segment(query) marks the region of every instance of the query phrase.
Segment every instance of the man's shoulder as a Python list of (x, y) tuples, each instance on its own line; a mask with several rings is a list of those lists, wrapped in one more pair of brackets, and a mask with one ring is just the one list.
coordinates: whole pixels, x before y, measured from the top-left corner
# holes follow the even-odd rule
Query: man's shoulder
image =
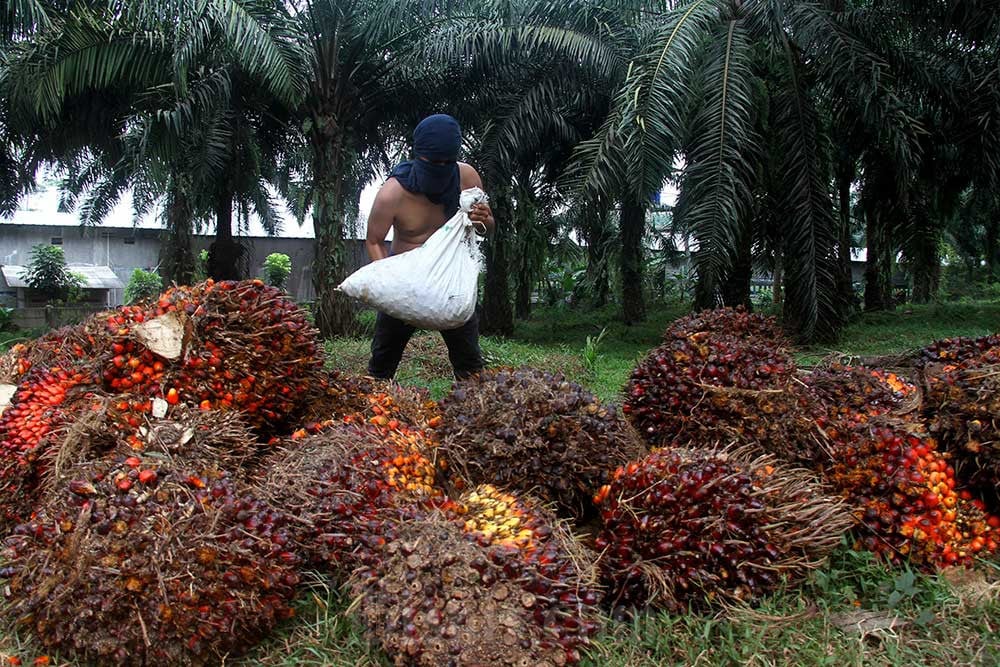
[(458, 162), (461, 185), (462, 190), (474, 187), (482, 187), (482, 180), (475, 168), (468, 164), (463, 162)]
[(398, 202), (402, 196), (405, 190), (396, 178), (390, 177), (380, 188), (376, 195), (376, 201), (383, 203), (391, 203)]

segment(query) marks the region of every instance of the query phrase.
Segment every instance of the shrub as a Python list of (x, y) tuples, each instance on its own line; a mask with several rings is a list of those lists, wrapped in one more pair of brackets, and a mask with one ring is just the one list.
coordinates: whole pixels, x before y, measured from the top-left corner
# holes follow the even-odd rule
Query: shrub
[(154, 271), (145, 271), (137, 267), (133, 272), (125, 289), (124, 297), (126, 304), (133, 304), (142, 301), (148, 301), (153, 299), (159, 295), (163, 288), (162, 279), (159, 274)]
[(24, 277), (26, 284), (50, 300), (67, 299), (72, 288), (78, 288), (85, 282), (79, 274), (74, 274), (68, 270), (63, 249), (57, 246), (41, 244), (33, 247), (27, 271)]
[(266, 257), (264, 264), (265, 279), (268, 284), (283, 290), (287, 280), (291, 273), (292, 267), (291, 261), (289, 257), (282, 253), (272, 253)]

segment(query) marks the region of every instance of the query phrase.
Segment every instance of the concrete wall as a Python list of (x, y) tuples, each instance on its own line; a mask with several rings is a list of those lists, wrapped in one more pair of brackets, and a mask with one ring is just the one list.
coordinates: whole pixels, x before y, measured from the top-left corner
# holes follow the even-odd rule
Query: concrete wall
[[(135, 268), (152, 269), (158, 265), (161, 230), (121, 228), (82, 228), (78, 226), (49, 226), (0, 223), (0, 264), (28, 265), (31, 251), (34, 245), (51, 243), (56, 238), (60, 239), (68, 264), (107, 265), (126, 285)], [(292, 260), (292, 272), (286, 288), (297, 301), (310, 301), (315, 297), (311, 273), (315, 240), (305, 238), (237, 237), (253, 252), (249, 264), (253, 278), (262, 275), (261, 268), (267, 255), (277, 252), (287, 254)], [(363, 240), (349, 239), (347, 243), (347, 261), (350, 273), (368, 262)], [(195, 253), (208, 248), (214, 238), (210, 236), (195, 236), (193, 243)], [(109, 305), (119, 305), (123, 300), (123, 290), (110, 290)]]
[(101, 305), (81, 305), (68, 307), (35, 307), (19, 308), (15, 310), (12, 317), (14, 325), (22, 329), (52, 329), (80, 322), (92, 314), (106, 309)]

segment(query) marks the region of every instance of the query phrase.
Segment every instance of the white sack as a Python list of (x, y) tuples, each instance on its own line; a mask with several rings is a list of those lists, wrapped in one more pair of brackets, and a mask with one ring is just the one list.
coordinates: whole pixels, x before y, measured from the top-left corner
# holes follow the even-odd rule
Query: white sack
[(488, 201), (486, 194), (479, 187), (462, 191), (460, 198), (460, 210), (418, 248), (368, 264), (349, 276), (337, 289), (387, 314), (419, 328), (438, 330), (454, 329), (466, 323), (474, 313), (477, 299), (478, 276), (482, 268), (482, 258), (479, 246), (480, 240), (468, 215), (474, 204)]

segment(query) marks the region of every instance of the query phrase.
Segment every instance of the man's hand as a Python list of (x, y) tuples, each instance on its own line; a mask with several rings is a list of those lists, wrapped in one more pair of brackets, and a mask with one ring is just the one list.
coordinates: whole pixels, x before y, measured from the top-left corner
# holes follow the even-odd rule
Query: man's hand
[[(476, 227), (477, 232), (481, 235), (485, 235), (493, 230), (495, 223), (491, 209), (488, 204), (482, 203), (477, 203), (472, 206), (469, 215), (470, 219)], [(481, 225), (482, 232), (478, 232), (481, 228), (477, 225)]]

